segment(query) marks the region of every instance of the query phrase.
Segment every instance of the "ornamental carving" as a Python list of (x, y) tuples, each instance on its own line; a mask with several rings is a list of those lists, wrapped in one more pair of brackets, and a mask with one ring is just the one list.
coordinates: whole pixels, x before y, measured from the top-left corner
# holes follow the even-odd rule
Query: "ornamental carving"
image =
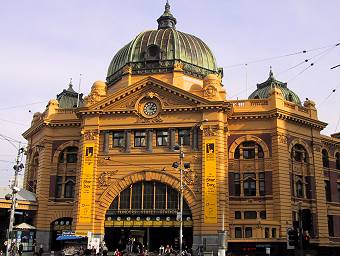
[(163, 122), (163, 120), (160, 116), (160, 115), (159, 113), (156, 117), (152, 118), (146, 118), (141, 115), (142, 114), (137, 113), (137, 119), (136, 123), (159, 123)]
[(200, 193), (201, 189), (202, 183), (200, 175), (196, 174), (195, 173), (194, 177), (195, 193)]
[(88, 130), (84, 132), (84, 139), (87, 140), (95, 140), (97, 137), (99, 133), (98, 130)]
[(321, 152), (321, 146), (319, 145), (313, 145), (313, 150), (317, 152)]
[(284, 144), (288, 144), (288, 137), (286, 135), (282, 134), (278, 134), (278, 139), (279, 143)]
[(128, 74), (132, 74), (132, 67), (129, 65), (127, 65), (123, 67), (122, 71), (123, 75)]
[(215, 97), (217, 93), (217, 89), (213, 86), (207, 86), (203, 88), (203, 96), (207, 98), (211, 98)]
[(112, 180), (116, 180), (117, 178), (113, 177), (117, 174), (118, 170), (114, 170), (116, 171), (107, 171), (102, 173), (98, 178), (98, 182), (101, 187), (105, 187), (110, 185), (111, 181)]
[(183, 178), (186, 185), (192, 185), (194, 184), (194, 180), (195, 176), (193, 171), (190, 169), (186, 170), (183, 173)]
[(178, 61), (175, 61), (174, 66), (174, 71), (183, 71), (183, 67), (184, 67), (183, 63)]
[(208, 137), (217, 136), (218, 130), (218, 128), (216, 127), (210, 126), (208, 127), (203, 129), (204, 136)]

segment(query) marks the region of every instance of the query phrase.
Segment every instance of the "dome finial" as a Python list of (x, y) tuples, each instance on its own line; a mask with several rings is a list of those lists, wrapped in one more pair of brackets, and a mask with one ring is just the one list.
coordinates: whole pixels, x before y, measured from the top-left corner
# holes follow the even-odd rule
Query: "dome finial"
[(158, 25), (158, 29), (162, 29), (171, 28), (175, 29), (177, 27), (175, 27), (177, 22), (175, 17), (171, 14), (170, 9), (170, 5), (168, 1), (169, 0), (167, 0), (165, 5), (165, 9), (163, 14), (157, 19)]
[(269, 75), (270, 78), (273, 78), (273, 75), (272, 66), (270, 66), (270, 70)]
[(71, 90), (73, 86), (72, 82), (72, 78), (70, 78), (69, 86), (69, 90), (71, 87)]

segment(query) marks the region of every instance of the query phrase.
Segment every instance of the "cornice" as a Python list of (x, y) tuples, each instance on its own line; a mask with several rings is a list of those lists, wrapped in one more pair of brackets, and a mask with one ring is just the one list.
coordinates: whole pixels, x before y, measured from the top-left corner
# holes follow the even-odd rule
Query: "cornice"
[(275, 109), (273, 110), (257, 112), (242, 112), (236, 113), (234, 112), (232, 116), (229, 118), (232, 120), (253, 119), (270, 119), (275, 118), (283, 120), (287, 120), (295, 122), (306, 126), (311, 127), (322, 130), (323, 129), (327, 126), (327, 123), (321, 121), (298, 115), (279, 109)]

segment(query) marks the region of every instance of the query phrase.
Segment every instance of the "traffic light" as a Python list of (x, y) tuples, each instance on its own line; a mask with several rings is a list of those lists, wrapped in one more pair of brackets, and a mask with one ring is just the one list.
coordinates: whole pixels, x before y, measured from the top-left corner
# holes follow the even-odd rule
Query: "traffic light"
[(298, 245), (298, 234), (297, 230), (292, 228), (288, 228), (287, 231), (287, 249), (295, 249)]

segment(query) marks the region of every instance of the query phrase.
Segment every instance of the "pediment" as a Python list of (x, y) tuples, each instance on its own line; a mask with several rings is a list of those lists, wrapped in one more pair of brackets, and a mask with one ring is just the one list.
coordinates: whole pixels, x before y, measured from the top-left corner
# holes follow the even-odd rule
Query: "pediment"
[(96, 103), (88, 108), (89, 111), (116, 112), (137, 110), (139, 102), (144, 98), (157, 99), (160, 103), (163, 110), (167, 110), (183, 108), (193, 108), (204, 105), (211, 105), (210, 101), (188, 92), (179, 88), (150, 77), (149, 77), (126, 88), (124, 88), (114, 93), (109, 95), (104, 99)]

